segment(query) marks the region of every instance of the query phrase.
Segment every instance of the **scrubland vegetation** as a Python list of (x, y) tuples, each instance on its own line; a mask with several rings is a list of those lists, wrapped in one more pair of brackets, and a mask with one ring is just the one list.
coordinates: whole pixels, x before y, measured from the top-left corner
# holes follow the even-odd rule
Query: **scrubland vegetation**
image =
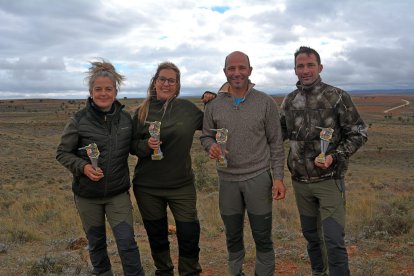
[[(84, 106), (84, 101), (66, 100), (1, 100), (0, 108), (0, 275), (88, 275), (90, 268), (85, 237), (73, 201), (70, 173), (55, 161), (55, 150), (62, 130), (69, 116)], [(347, 196), (347, 231), (346, 239), (352, 275), (414, 275), (414, 95), (390, 97), (373, 95), (356, 97), (355, 101), (369, 128), (369, 142), (352, 157), (346, 180)], [(199, 133), (195, 136), (192, 154), (198, 194), (198, 211), (202, 229), (201, 248), (201, 262), (205, 275), (226, 275), (226, 254), (224, 233), (218, 207), (217, 177), (213, 163), (202, 150), (198, 140)], [(310, 275), (305, 243), (300, 231), (299, 220), (289, 174), (286, 169), (287, 198), (274, 204), (273, 233), (277, 266), (277, 275)], [(149, 246), (139, 213), (135, 207), (135, 221), (136, 239), (140, 248), (143, 263), (148, 275), (153, 275), (153, 269)], [(253, 241), (249, 231), (245, 231), (247, 253), (246, 258), (246, 275), (253, 275), (255, 256)], [(120, 262), (111, 232), (108, 226), (110, 256), (116, 275), (122, 275)], [(383, 110), (399, 105), (401, 98), (409, 100), (412, 104), (384, 115)], [(140, 101), (133, 99), (122, 99), (131, 114)], [(170, 237), (175, 264), (177, 259), (176, 237), (173, 233)], [(130, 156), (130, 167), (132, 172), (137, 158)], [(247, 219), (244, 227), (249, 228)], [(275, 98), (279, 104), (282, 98)]]

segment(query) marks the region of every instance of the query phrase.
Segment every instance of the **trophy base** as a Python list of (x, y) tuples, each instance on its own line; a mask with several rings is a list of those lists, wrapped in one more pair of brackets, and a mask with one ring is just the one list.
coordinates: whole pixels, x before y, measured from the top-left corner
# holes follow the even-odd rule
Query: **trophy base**
[(316, 162), (324, 164), (326, 159), (325, 156), (325, 154), (324, 153), (320, 153), (316, 158)]
[(217, 167), (223, 168), (227, 168), (227, 159), (226, 159), (223, 157), (222, 157), (218, 159), (217, 162)]
[(153, 154), (152, 156), (151, 154), (151, 159), (154, 160), (162, 160), (163, 159), (163, 155), (161, 154)]

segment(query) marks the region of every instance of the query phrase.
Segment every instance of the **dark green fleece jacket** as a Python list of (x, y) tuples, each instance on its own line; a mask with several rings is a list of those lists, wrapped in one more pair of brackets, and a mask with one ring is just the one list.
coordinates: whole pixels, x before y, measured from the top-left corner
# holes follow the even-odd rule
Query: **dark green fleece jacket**
[(164, 113), (163, 107), (165, 103), (152, 98), (150, 104), (147, 122), (156, 121), (161, 121), (160, 141), (162, 142), (161, 147), (164, 157), (162, 160), (151, 160), (152, 151), (148, 146), (147, 142), (150, 137), (148, 129), (149, 123), (142, 124), (138, 122), (137, 113), (133, 116), (133, 136), (132, 149), (131, 153), (138, 156), (139, 160), (136, 166), (133, 181), (134, 186), (163, 189), (168, 189), (182, 187), (186, 185), (194, 185), (194, 175), (192, 169), (190, 152), (195, 131), (201, 129), (203, 118), (203, 112), (190, 101), (176, 98), (169, 103)]

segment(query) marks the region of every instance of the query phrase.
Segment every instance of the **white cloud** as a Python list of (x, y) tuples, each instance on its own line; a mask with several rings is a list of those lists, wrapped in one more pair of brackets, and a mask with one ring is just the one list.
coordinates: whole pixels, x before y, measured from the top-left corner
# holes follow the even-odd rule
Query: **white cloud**
[(159, 63), (167, 59), (176, 63), (182, 71), (182, 95), (191, 94), (199, 95), (206, 90), (217, 90), (225, 80), (222, 69), (225, 56), (235, 50), (241, 50), (249, 55), (254, 70), (251, 78), (258, 88), (269, 93), (286, 93), (293, 89), (296, 79), (293, 70), (293, 54), (300, 45), (311, 46), (320, 52), (324, 66), (322, 77), (325, 81), (346, 89), (372, 89), (414, 88), (410, 61), (414, 59), (412, 51), (414, 44), (414, 17), (403, 15), (414, 8), (414, 2), (377, 0), (358, 1), (252, 0), (235, 1), (231, 0), (158, 0), (111, 0), (89, 1), (78, 0), (58, 1), (36, 0), (27, 1), (21, 0), (12, 1), (0, 0), (0, 79), (1, 83), (0, 98), (63, 97), (85, 98), (88, 94), (84, 79), (89, 60), (95, 57), (102, 57), (114, 63), (118, 70), (127, 76), (127, 80), (119, 95), (131, 97), (144, 96), (150, 79)]

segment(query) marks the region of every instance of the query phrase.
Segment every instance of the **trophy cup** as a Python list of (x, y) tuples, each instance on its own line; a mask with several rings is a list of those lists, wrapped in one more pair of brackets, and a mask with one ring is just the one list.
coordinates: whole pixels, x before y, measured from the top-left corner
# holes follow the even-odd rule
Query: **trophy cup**
[(220, 146), (222, 154), (221, 155), (218, 159), (217, 162), (217, 166), (219, 167), (226, 168), (227, 166), (227, 160), (225, 156), (226, 144), (228, 136), (228, 129), (224, 128), (220, 128), (222, 129), (212, 129), (210, 130), (216, 131), (216, 140), (217, 142)]
[[(155, 121), (153, 122), (149, 122), (149, 132), (151, 136), (159, 141), (160, 136), (160, 132), (161, 122), (159, 121)], [(163, 154), (160, 147), (158, 149), (154, 149), (154, 151), (152, 155), (151, 156), (152, 160), (159, 160), (163, 159)]]
[(316, 157), (316, 162), (321, 163), (325, 163), (325, 155), (329, 145), (331, 138), (332, 140), (332, 135), (334, 131), (334, 129), (330, 128), (315, 127), (321, 129), (320, 136), (321, 149), (321, 153)]
[(98, 158), (100, 154), (96, 143), (92, 143), (84, 147), (78, 148), (78, 150), (86, 150), (87, 154), (90, 159), (92, 166), (96, 171), (98, 167)]

